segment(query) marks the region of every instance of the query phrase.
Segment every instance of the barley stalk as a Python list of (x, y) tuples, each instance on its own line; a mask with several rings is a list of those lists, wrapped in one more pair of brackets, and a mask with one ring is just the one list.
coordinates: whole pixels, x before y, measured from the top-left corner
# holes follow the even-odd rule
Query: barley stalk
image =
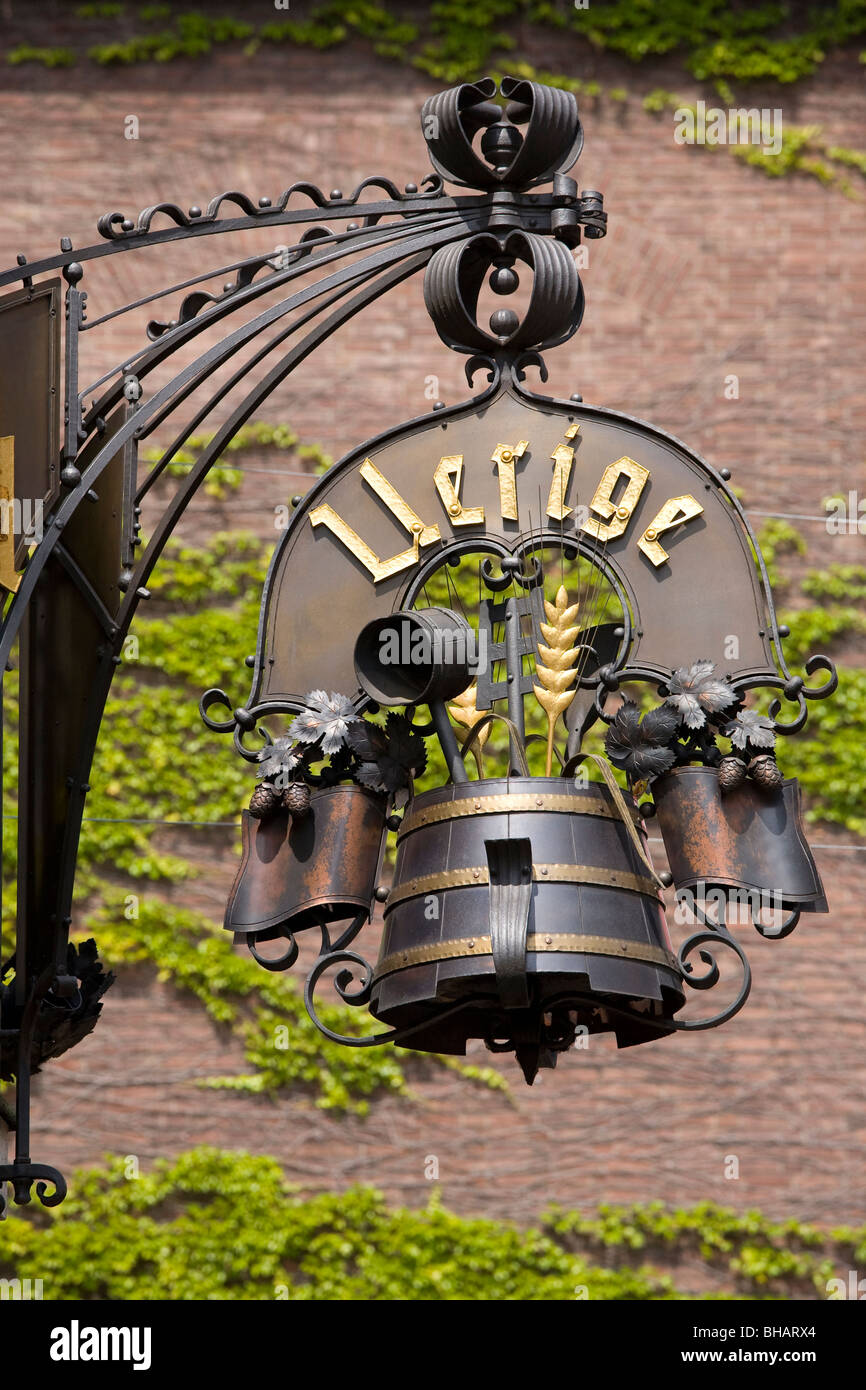
[(550, 777), (552, 770), (555, 726), (558, 718), (568, 708), (576, 692), (576, 672), (573, 668), (578, 658), (580, 647), (574, 643), (580, 629), (576, 622), (579, 604), (569, 604), (566, 588), (560, 585), (553, 603), (544, 599), (544, 610), (548, 621), (539, 623), (544, 642), (539, 642), (537, 649), (536, 677), (539, 683), (533, 686), (534, 692), (548, 719), (548, 734), (546, 764), (546, 775)]
[[(478, 710), (476, 706), (477, 692), (477, 683), (473, 682), (462, 694), (456, 697), (449, 707), (449, 712), (454, 720), (470, 730), (491, 711), (487, 710)], [(478, 772), (479, 779), (483, 778), (483, 769), (482, 750), (489, 737), (491, 726), (487, 725), (480, 732), (472, 750)]]

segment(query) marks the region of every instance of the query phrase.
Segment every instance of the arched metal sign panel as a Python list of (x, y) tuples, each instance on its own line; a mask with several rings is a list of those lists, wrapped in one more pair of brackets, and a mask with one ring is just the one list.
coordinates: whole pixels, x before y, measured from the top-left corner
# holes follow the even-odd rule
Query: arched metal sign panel
[(630, 601), (632, 640), (627, 669), (662, 680), (675, 668), (700, 658), (710, 660), (740, 685), (777, 674), (769, 640), (767, 610), (749, 537), (735, 501), (722, 478), (681, 443), (646, 424), (612, 412), (502, 388), (492, 398), (441, 411), (373, 440), (346, 457), (304, 498), (273, 558), (264, 608), (260, 666), (255, 676), (252, 703), (300, 703), (312, 687), (357, 691), (352, 655), (355, 637), (366, 622), (402, 607), (422, 572), (454, 546), (513, 551), (531, 536), (558, 544), (577, 542), (616, 573)]

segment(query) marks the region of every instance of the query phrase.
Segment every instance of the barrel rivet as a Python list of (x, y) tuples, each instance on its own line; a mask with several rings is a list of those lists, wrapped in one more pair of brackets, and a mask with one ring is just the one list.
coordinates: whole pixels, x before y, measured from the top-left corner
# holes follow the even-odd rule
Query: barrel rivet
[(547, 867), (543, 867), (542, 866), (541, 871), (542, 876), (547, 876), (548, 872), (548, 868)]
[(476, 799), (473, 804), (475, 810), (481, 810), (481, 800)]
[(475, 943), (474, 939), (472, 939), (468, 941), (468, 947), (470, 950), (475, 948)]
[(546, 936), (545, 938), (545, 942), (548, 946), (552, 944), (552, 937), (550, 936)]

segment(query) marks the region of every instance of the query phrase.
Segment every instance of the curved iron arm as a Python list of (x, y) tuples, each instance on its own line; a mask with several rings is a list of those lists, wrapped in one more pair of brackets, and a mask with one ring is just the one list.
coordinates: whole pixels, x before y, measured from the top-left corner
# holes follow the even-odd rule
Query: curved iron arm
[[(234, 435), (263, 399), (338, 327), (426, 264), (437, 250), (489, 231), (494, 255), (537, 243), (539, 257), (567, 278), (572, 272), (560, 253), (578, 240), (582, 224), (590, 235), (603, 235), (604, 216), (598, 194), (581, 195), (558, 167), (580, 149), (573, 97), (548, 97), (538, 84), (512, 83), (507, 87), (528, 130), (507, 136), (520, 155), (513, 160), (512, 177), (459, 198), (444, 194), (438, 173), (400, 193), (390, 179), (365, 179), (347, 199), (302, 182), (285, 190), (274, 203), (231, 191), (215, 197), (204, 212), (166, 201), (143, 210), (135, 221), (113, 211), (99, 219), (100, 244), (75, 249), (65, 237), (58, 255), (0, 271), (0, 286), (18, 282), (29, 288), (36, 277), (61, 269), (67, 284), (66, 384), (67, 428), (61, 480), (64, 488), (48, 518), (44, 537), (29, 558), (16, 593), (6, 606), (0, 643), (1, 671), (34, 598), (47, 596), (43, 582), (62, 576), (99, 632), (88, 658), (89, 683), (67, 723), (67, 754), (57, 775), (66, 780), (63, 820), (50, 826), (53, 839), (44, 893), (57, 911), (39, 915), (40, 940), (23, 944), (16, 977), (26, 1002), (22, 1018), (31, 1027), (40, 1001), (61, 969), (87, 780), (104, 707), (122, 641), (140, 601), (148, 596), (145, 583), (186, 505)], [(220, 296), (199, 288), (182, 302), (176, 325), (148, 324), (150, 343), (82, 392), (78, 380), (79, 347), (84, 334), (149, 301), (150, 295), (85, 323), (86, 291), (79, 287), (88, 261), (200, 236), (303, 224), (308, 228), (283, 265), (257, 280), (268, 256), (237, 261), (235, 284)], [(233, 371), (229, 386), (218, 389), (164, 454), (139, 495), (144, 496), (187, 437), (227, 393), (292, 334), (304, 334), (239, 403), (174, 492), (144, 553), (118, 575), (119, 599), (103, 600), (74, 552), (72, 521), (85, 500), (100, 502), (95, 486), (119, 456), (129, 472), (127, 450), (154, 430), (238, 350), (266, 335), (243, 370)], [(110, 432), (105, 424), (124, 399), (139, 402), (142, 378), (209, 328), (274, 291), (289, 290), (295, 277), (321, 269), (315, 284), (286, 295), (186, 364)], [(65, 1190), (59, 1174), (29, 1161), (27, 1122), (18, 1125), (17, 1156), (12, 1175), (17, 1200), (27, 1200), (33, 1179), (49, 1178), (57, 1184), (53, 1198), (46, 1197), (44, 1182), (36, 1189), (44, 1202), (60, 1201)], [(18, 1087), (22, 1115), (29, 1109), (29, 1072), (24, 1065)], [(347, 954), (351, 927), (332, 945), (324, 932), (323, 951)], [(528, 195), (524, 190), (553, 171), (553, 192)], [(358, 224), (336, 233), (318, 224), (352, 220)], [(106, 388), (87, 410), (84, 397), (106, 383)], [(543, 236), (564, 243), (548, 255)], [(203, 284), (207, 273), (177, 288)], [(301, 310), (288, 330), (281, 321)], [(368, 188), (382, 192), (382, 198), (365, 198)], [(307, 200), (307, 206), (288, 206), (297, 196)], [(363, 259), (335, 264), (362, 251)], [(171, 226), (156, 227), (156, 218), (167, 218)]]

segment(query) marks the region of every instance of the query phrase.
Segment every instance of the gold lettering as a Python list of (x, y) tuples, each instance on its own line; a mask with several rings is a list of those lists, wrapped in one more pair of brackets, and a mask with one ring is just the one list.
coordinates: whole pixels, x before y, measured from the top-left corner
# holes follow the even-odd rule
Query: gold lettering
[(14, 509), (15, 488), (14, 477), (14, 436), (0, 437), (0, 587), (11, 593), (17, 592), (22, 576), (15, 570), (15, 532)]
[(522, 440), (514, 445), (498, 444), (491, 457), (497, 467), (500, 496), (500, 509), (503, 520), (519, 521), (515, 468), (515, 461), (522, 456), (529, 444), (529, 440)]
[(657, 568), (669, 559), (668, 553), (658, 542), (658, 537), (673, 528), (700, 515), (704, 509), (691, 495), (684, 495), (667, 500), (656, 516), (646, 529), (638, 543), (638, 547)]
[(560, 443), (551, 456), (554, 462), (554, 470), (546, 508), (547, 515), (556, 520), (562, 520), (574, 510), (571, 506), (567, 506), (565, 502), (574, 456), (574, 448)]
[(441, 500), (453, 526), (463, 526), (485, 522), (484, 507), (467, 508), (463, 506), (459, 496), (463, 474), (464, 458), (462, 454), (442, 457), (434, 473), (434, 482)]
[(376, 584), (409, 567), (418, 561), (420, 548), (441, 538), (438, 526), (426, 526), (407, 502), (370, 460), (366, 459), (359, 469), (360, 475), (412, 536), (412, 545), (407, 549), (383, 560), (329, 504), (322, 504), (310, 511), (310, 522), (313, 527), (325, 525), (368, 570)]
[[(602, 517), (602, 522), (592, 517), (580, 528), (603, 542), (620, 537), (625, 531), (645, 485), (650, 476), (648, 470), (626, 456), (608, 466), (605, 470), (590, 504), (590, 510)], [(613, 492), (622, 476), (629, 480), (617, 504), (612, 501)]]

